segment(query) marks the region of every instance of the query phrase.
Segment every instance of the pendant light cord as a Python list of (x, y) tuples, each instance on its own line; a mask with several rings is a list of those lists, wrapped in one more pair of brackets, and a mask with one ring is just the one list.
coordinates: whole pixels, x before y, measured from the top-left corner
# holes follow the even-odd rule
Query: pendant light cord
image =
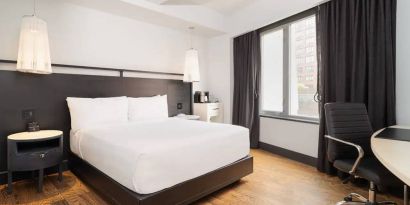
[(194, 27), (189, 27), (190, 31), (190, 49), (193, 49), (193, 33)]
[(33, 0), (33, 16), (36, 16), (36, 9), (37, 11), (36, 5), (37, 7), (36, 2), (37, 4), (36, 0)]

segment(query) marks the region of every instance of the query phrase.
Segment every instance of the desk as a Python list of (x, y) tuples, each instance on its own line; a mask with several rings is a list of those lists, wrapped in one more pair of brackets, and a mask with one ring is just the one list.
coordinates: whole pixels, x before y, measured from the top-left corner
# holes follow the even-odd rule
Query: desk
[[(406, 141), (390, 140), (389, 139), (375, 138), (375, 136), (385, 129), (381, 129), (374, 133), (371, 139), (371, 147), (375, 155), (380, 162), (389, 170), (396, 176), (409, 186), (410, 184), (410, 164), (409, 160), (410, 152), (410, 142)], [(407, 195), (407, 186), (405, 186), (405, 204), (409, 203), (408, 202)], [(401, 126), (392, 126), (393, 128), (410, 129), (410, 127)]]

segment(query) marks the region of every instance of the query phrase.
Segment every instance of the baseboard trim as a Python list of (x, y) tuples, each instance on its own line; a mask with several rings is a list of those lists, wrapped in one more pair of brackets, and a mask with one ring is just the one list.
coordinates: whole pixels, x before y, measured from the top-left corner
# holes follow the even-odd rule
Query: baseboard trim
[(317, 162), (317, 158), (312, 157), (307, 155), (296, 152), (286, 149), (276, 146), (262, 142), (259, 142), (259, 148), (266, 151), (288, 158), (292, 160), (300, 162), (311, 166), (316, 167)]

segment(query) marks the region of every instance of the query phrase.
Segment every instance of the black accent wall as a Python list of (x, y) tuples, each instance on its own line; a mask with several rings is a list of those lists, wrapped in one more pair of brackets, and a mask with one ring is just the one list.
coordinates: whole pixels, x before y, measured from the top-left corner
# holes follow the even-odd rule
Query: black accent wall
[[(64, 131), (64, 158), (67, 159), (67, 154), (69, 151), (69, 142), (70, 120), (69, 112), (66, 101), (66, 97), (111, 97), (118, 96), (141, 97), (168, 94), (169, 115), (172, 116), (181, 113), (191, 114), (192, 105), (191, 97), (192, 89), (192, 83), (184, 83), (180, 80), (154, 79), (100, 76), (65, 74), (56, 74), (46, 75), (28, 74), (11, 71), (0, 71), (0, 173), (4, 173), (7, 169), (6, 141), (9, 134), (26, 130), (26, 121), (28, 111), (33, 111), (34, 118), (40, 125), (40, 129), (56, 129)], [(182, 109), (177, 109), (177, 103), (182, 103)]]

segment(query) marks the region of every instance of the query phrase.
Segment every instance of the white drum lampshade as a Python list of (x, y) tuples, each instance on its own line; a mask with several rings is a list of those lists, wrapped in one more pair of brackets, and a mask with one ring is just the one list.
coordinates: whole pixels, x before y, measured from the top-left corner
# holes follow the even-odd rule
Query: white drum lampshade
[(198, 51), (192, 48), (186, 51), (185, 60), (185, 67), (183, 81), (186, 82), (198, 82), (200, 81), (199, 62)]
[(17, 62), (17, 71), (41, 74), (51, 74), (52, 72), (50, 55), (49, 46), (48, 36), (47, 25), (45, 21), (33, 15), (34, 16), (24, 16), (22, 20), (21, 26), (19, 46)]

